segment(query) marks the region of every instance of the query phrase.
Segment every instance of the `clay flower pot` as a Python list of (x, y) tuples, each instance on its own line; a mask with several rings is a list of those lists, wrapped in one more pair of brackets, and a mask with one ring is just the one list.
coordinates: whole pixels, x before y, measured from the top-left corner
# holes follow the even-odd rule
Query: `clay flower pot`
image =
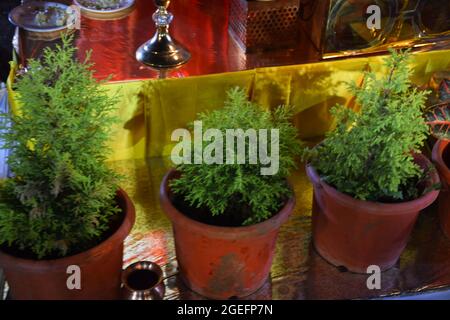
[[(129, 233), (135, 221), (135, 208), (128, 196), (123, 190), (118, 190), (117, 195), (118, 206), (122, 209), (125, 216), (121, 226), (106, 240), (94, 247), (84, 252), (75, 255), (53, 260), (32, 260), (15, 257), (0, 251), (0, 266), (4, 269), (6, 278), (10, 287), (12, 298), (20, 300), (83, 300), (98, 299), (107, 300), (120, 298), (120, 292), (123, 255), (123, 241)], [(67, 284), (68, 280), (71, 275), (68, 271), (68, 266), (76, 266), (80, 267), (81, 290), (69, 290)]]
[(274, 254), (276, 241), (280, 226), (287, 220), (295, 205), (295, 197), (290, 198), (280, 212), (268, 220), (251, 226), (235, 227), (228, 227), (214, 226), (195, 221), (176, 209), (171, 201), (172, 194), (168, 185), (169, 181), (179, 176), (178, 171), (172, 170), (167, 173), (162, 182), (160, 190), (160, 199), (162, 207), (172, 222), (177, 257), (181, 279), (192, 290), (206, 297), (216, 299), (224, 299), (247, 296), (258, 290), (268, 278)]
[(450, 162), (450, 141), (445, 141), (439, 140), (434, 146), (432, 154), (432, 158), (439, 172), (441, 178), (442, 188), (439, 198), (439, 208), (438, 210), (442, 229), (446, 235), (446, 236), (450, 238), (450, 172), (449, 166)]
[[(337, 190), (320, 179), (319, 175), (311, 165), (306, 165), (307, 173), (314, 187), (313, 212), (313, 241), (316, 249), (320, 255), (335, 266), (343, 266), (353, 272), (366, 273), (369, 266), (376, 265), (383, 270), (389, 269), (395, 264), (405, 247), (420, 211), (433, 203), (439, 194), (438, 190), (431, 191), (416, 200), (400, 203), (382, 203), (358, 200)], [(432, 164), (424, 155), (415, 155), (415, 162), (424, 170)], [(439, 177), (436, 170), (430, 172), (425, 188), (439, 183)]]

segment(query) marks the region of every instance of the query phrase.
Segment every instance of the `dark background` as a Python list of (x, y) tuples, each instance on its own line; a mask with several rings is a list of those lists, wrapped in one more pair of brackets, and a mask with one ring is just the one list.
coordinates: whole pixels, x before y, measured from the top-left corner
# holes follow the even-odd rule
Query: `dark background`
[(9, 64), (8, 64), (11, 59), (12, 49), (12, 39), (14, 32), (14, 27), (8, 20), (8, 14), (11, 9), (20, 4), (20, 0), (0, 0), (0, 81), (6, 81), (7, 76), (9, 69)]

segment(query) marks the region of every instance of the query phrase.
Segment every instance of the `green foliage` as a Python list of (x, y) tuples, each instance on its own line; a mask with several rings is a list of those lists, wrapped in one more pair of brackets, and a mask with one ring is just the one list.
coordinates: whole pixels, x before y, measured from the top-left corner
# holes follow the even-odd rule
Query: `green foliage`
[(402, 53), (391, 50), (391, 55), (384, 62), (390, 73), (379, 80), (373, 72), (366, 72), (362, 88), (355, 83), (350, 84), (350, 88), (362, 110), (358, 112), (339, 105), (331, 109), (337, 124), (335, 129), (328, 133), (326, 139), (313, 150), (307, 150), (305, 154), (324, 180), (341, 191), (358, 199), (374, 201), (398, 201), (418, 197), (417, 182), (423, 176), (423, 172), (413, 161), (412, 153), (419, 153), (429, 130), (421, 113), (428, 92), (420, 92), (412, 87), (409, 79), (410, 71), (408, 65), (409, 51)]
[(426, 117), (428, 125), (430, 126), (431, 132), (437, 139), (448, 140), (450, 139), (450, 102), (448, 101), (434, 106), (430, 112), (426, 113)]
[[(269, 218), (280, 209), (292, 192), (286, 181), (287, 176), (296, 165), (295, 156), (300, 154), (300, 145), (297, 139), (297, 129), (289, 122), (292, 115), (292, 108), (280, 106), (274, 112), (264, 111), (258, 106), (248, 101), (245, 92), (237, 87), (229, 91), (224, 108), (208, 113), (199, 114), (198, 119), (203, 122), (203, 130), (212, 129), (219, 129), (225, 137), (226, 129), (253, 129), (257, 130), (262, 129), (279, 129), (279, 171), (274, 175), (261, 175), (261, 168), (266, 167), (258, 160), (256, 164), (250, 164), (248, 151), (246, 152), (244, 164), (181, 164), (177, 168), (181, 173), (181, 178), (172, 181), (170, 186), (175, 193), (183, 196), (185, 201), (193, 207), (206, 208), (212, 216), (223, 215), (234, 216), (236, 220), (245, 225), (261, 222)], [(272, 152), (270, 145), (270, 133), (268, 133), (269, 148), (268, 155)], [(247, 138), (245, 144), (247, 151), (251, 147)], [(224, 141), (223, 154), (227, 153), (227, 147)], [(235, 156), (237, 153), (237, 145), (235, 142), (234, 147)], [(207, 146), (210, 142), (203, 142), (203, 148)]]
[(5, 181), (0, 191), (0, 244), (16, 248), (39, 258), (63, 256), (79, 252), (97, 243), (109, 228), (110, 220), (118, 211), (114, 200), (117, 187), (117, 176), (106, 166), (105, 161), (109, 150), (106, 144), (111, 126), (115, 120), (111, 115), (117, 98), (111, 98), (94, 78), (88, 58), (81, 63), (74, 60), (76, 50), (72, 45), (72, 37), (64, 36), (62, 46), (57, 46), (54, 50), (46, 49), (41, 60), (29, 60), (29, 71), (18, 80), (15, 88), (21, 105), (20, 114), (16, 115), (10, 114), (3, 115), (3, 120), (10, 125), (10, 129), (4, 128), (0, 137), (6, 141), (5, 148), (12, 150), (8, 162), (13, 176)]

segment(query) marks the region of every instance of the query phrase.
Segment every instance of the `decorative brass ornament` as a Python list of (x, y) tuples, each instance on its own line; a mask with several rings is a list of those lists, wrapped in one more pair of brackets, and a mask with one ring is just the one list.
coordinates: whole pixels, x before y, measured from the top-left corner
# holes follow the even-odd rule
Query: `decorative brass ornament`
[(139, 47), (136, 53), (136, 59), (140, 62), (150, 67), (157, 69), (169, 69), (178, 67), (188, 62), (191, 56), (188, 50), (174, 40), (172, 38), (169, 33), (169, 26), (173, 19), (173, 14), (167, 11), (167, 9), (170, 3), (170, 0), (154, 0), (157, 9), (153, 16), (153, 20), (156, 26), (156, 32), (151, 39)]
[(147, 261), (139, 261), (128, 266), (122, 273), (122, 298), (126, 300), (163, 300), (165, 293), (165, 288), (163, 280), (163, 272), (159, 265), (153, 262)]

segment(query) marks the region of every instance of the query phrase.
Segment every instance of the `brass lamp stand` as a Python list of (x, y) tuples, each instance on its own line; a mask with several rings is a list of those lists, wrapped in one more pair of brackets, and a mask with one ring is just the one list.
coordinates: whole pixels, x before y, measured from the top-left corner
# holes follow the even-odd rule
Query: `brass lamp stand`
[(167, 9), (170, 3), (170, 0), (154, 0), (157, 9), (153, 16), (153, 20), (156, 26), (156, 32), (151, 39), (139, 47), (136, 53), (136, 59), (140, 62), (150, 67), (160, 71), (160, 77), (164, 78), (168, 69), (176, 68), (188, 62), (191, 56), (190, 52), (171, 38), (169, 31), (169, 26), (173, 19), (173, 14), (167, 11)]

